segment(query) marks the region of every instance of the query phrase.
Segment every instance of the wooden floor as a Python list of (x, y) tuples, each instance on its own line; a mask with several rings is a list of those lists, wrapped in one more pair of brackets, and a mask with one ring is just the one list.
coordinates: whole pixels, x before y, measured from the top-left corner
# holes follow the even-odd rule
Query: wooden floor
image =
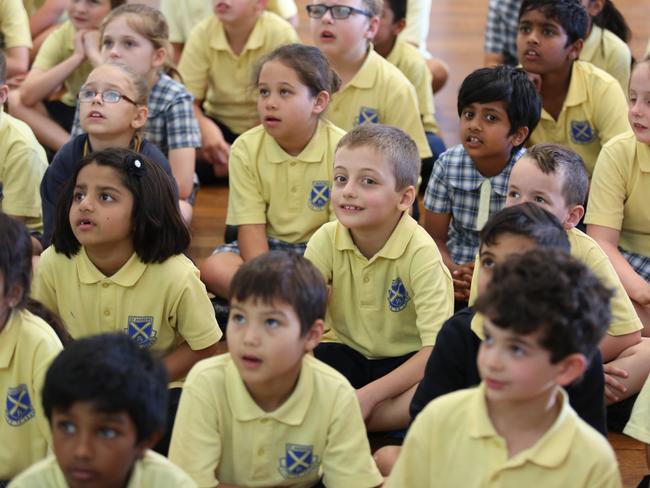
[[(446, 62), (450, 69), (450, 77), (448, 83), (436, 96), (437, 117), (444, 139), (448, 146), (458, 144), (458, 120), (455, 107), (458, 88), (463, 78), (470, 72), (480, 66), (483, 58), (483, 36), (488, 0), (432, 0), (431, 25), (427, 46), (432, 54)], [(203, 188), (199, 193), (193, 223), (193, 240), (190, 253), (197, 263), (202, 262), (215, 246), (223, 242), (223, 233), (227, 202), (227, 188), (223, 186)], [(619, 459), (625, 487), (635, 487), (647, 470), (645, 466), (645, 455), (641, 444), (625, 436), (615, 434), (610, 436), (610, 440), (615, 448)], [(650, 25), (648, 14), (650, 10), (650, 0), (615, 0), (616, 5), (626, 18), (633, 32), (631, 46), (633, 55), (638, 59), (642, 56), (650, 34)], [(297, 0), (300, 13), (299, 33), (304, 42), (309, 43), (308, 21), (304, 11), (305, 0)]]

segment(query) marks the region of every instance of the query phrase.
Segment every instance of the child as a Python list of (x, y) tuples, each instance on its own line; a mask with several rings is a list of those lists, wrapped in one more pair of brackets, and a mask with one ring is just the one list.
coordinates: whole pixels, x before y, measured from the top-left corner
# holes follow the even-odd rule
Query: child
[[(484, 315), (482, 326), (485, 336), (479, 350), (477, 362), (482, 381), (479, 387), (458, 391), (434, 400), (417, 417), (405, 440), (404, 447), (385, 487), (484, 486), (496, 481), (504, 486), (525, 485), (542, 482), (546, 486), (564, 486), (568, 481), (575, 487), (622, 487), (615, 455), (607, 440), (577, 416), (570, 406), (562, 387), (579, 378), (605, 332), (610, 318), (609, 301), (611, 294), (586, 267), (567, 254), (553, 249), (537, 249), (510, 258), (495, 268), (489, 287), (476, 302), (476, 309)], [(467, 464), (468, 459), (472, 460), (470, 470)]]
[(43, 391), (43, 406), (51, 427), (54, 453), (20, 475), (9, 485), (13, 488), (42, 486), (61, 488), (86, 486), (119, 487), (196, 487), (195, 483), (180, 469), (158, 454), (149, 450), (160, 436), (165, 425), (166, 375), (163, 365), (122, 334), (103, 334), (73, 342), (54, 361), (48, 370)]
[(211, 164), (214, 175), (225, 176), (228, 170), (227, 165), (230, 146), (236, 137), (259, 123), (254, 94), (249, 88), (252, 70), (261, 57), (281, 45), (298, 41), (297, 34), (290, 24), (276, 15), (263, 10), (264, 0), (233, 0), (226, 2), (213, 0), (214, 15), (197, 25), (193, 30), (184, 48), (179, 67), (183, 80), (189, 91), (195, 98), (194, 111), (200, 127), (202, 141), (201, 158)]
[(571, 148), (581, 156), (590, 177), (602, 146), (613, 137), (627, 130), (625, 119), (626, 97), (618, 84), (612, 76), (584, 61), (578, 61), (589, 22), (588, 16), (583, 6), (575, 0), (523, 0), (519, 16), (519, 32), (517, 38), (517, 47), (520, 61), (526, 71), (540, 76), (543, 107), (540, 123), (530, 137), (530, 144), (549, 142), (561, 144)]
[(290, 44), (279, 48), (263, 58), (255, 72), (254, 78), (258, 93), (258, 110), (262, 125), (246, 132), (233, 144), (230, 159), (230, 185), (227, 224), (238, 226), (239, 241), (221, 246), (201, 265), (201, 277), (210, 292), (227, 298), (231, 279), (241, 264), (270, 249), (292, 250), (303, 254), (308, 240), (319, 227), (333, 218), (330, 202), (330, 183), (332, 179), (332, 163), (336, 146), (344, 132), (320, 117), (327, 106), (331, 96), (338, 88), (340, 81), (318, 48), (297, 44)]
[[(650, 408), (650, 376), (646, 381), (634, 404), (631, 416), (623, 432), (623, 433), (636, 439), (645, 444), (646, 465), (650, 470)], [(646, 475), (637, 487), (645, 487), (650, 486), (650, 475)]]
[(435, 111), (433, 95), (431, 73), (421, 52), (413, 45), (398, 37), (406, 25), (407, 0), (388, 0), (383, 3), (383, 8), (378, 29), (373, 41), (374, 50), (398, 68), (405, 75), (415, 88), (421, 117), (428, 143), (433, 156), (425, 160), (431, 163), (429, 167), (422, 166), (422, 181), (428, 182), (433, 164), (446, 149), (444, 143), (438, 134), (439, 130), (435, 118)]
[(108, 63), (97, 67), (91, 72), (79, 93), (81, 124), (87, 133), (75, 137), (65, 144), (56, 154), (41, 183), (41, 194), (43, 205), (44, 227), (44, 241), (49, 244), (54, 228), (55, 208), (62, 189), (68, 181), (79, 161), (90, 153), (112, 147), (130, 148), (147, 157), (160, 166), (171, 176), (172, 171), (166, 158), (153, 144), (142, 138), (139, 134), (147, 119), (147, 100), (148, 90), (144, 79), (124, 64)]
[(586, 220), (588, 234), (596, 240), (609, 257), (645, 326), (645, 336), (650, 334), (650, 215), (647, 210), (647, 190), (650, 184), (647, 175), (650, 161), (650, 55), (635, 66), (630, 83), (628, 119), (632, 130), (613, 139), (604, 146), (595, 169)]
[[(74, 115), (75, 100), (80, 87), (86, 79), (92, 68), (99, 63), (96, 59), (92, 65), (88, 53), (99, 44), (98, 26), (110, 10), (122, 4), (125, 0), (70, 0), (68, 10), (69, 20), (65, 22), (48, 37), (41, 47), (28, 75), (21, 86), (10, 99), (11, 113), (29, 124), (39, 141), (53, 151), (57, 151), (69, 138)], [(65, 89), (60, 99), (54, 98), (62, 83)]]
[(29, 67), (29, 51), (32, 46), (28, 15), (21, 0), (5, 0), (0, 3), (0, 54), (4, 54), (6, 61), (6, 77), (9, 78), (26, 73)]
[(318, 267), (331, 287), (331, 299), (326, 322), (330, 330), (326, 337), (327, 341), (316, 348), (315, 355), (344, 374), (356, 389), (367, 426), (370, 431), (400, 429), (408, 424), (408, 404), (421, 377), (439, 328), (453, 311), (453, 288), (450, 275), (432, 239), (407, 212), (416, 196), (415, 187), (419, 171), (419, 158), (414, 141), (400, 129), (376, 124), (365, 124), (355, 128), (342, 138), (335, 153), (332, 201), (338, 221), (325, 224), (310, 238), (305, 255)]
[[(145, 78), (149, 91), (147, 104), (149, 111), (143, 131), (143, 137), (157, 146), (168, 159), (178, 186), (181, 212), (186, 222), (191, 220), (196, 189), (195, 180), (195, 149), (201, 146), (200, 133), (192, 107), (193, 99), (183, 84), (171, 78), (176, 72), (172, 62), (167, 22), (160, 11), (142, 4), (126, 4), (110, 12), (100, 27), (101, 51), (99, 55), (104, 62), (109, 61), (124, 63)], [(82, 134), (77, 104), (77, 112), (72, 131), (73, 136)]]
[(516, 42), (518, 27), (518, 14), (523, 0), (489, 0), (488, 10), (484, 42), (484, 62), (485, 66), (493, 66), (503, 64), (513, 66), (519, 65)]
[(50, 362), (62, 349), (61, 343), (49, 325), (26, 309), (30, 289), (32, 266), (32, 246), (28, 230), (16, 220), (0, 212), (0, 392), (3, 408), (2, 420), (0, 424), (0, 485), (12, 478), (24, 469), (45, 456), (51, 439), (46, 419), (41, 407), (40, 396), (46, 370)]
[(534, 86), (522, 70), (504, 66), (476, 70), (463, 81), (458, 94), (458, 113), (460, 117), (460, 136), (462, 143), (444, 153), (438, 160), (427, 186), (424, 199), (425, 215), (425, 227), (436, 242), (445, 263), (454, 277), (454, 291), (457, 302), (468, 301), (474, 258), (478, 250), (479, 232), (491, 214), (501, 209), (505, 201), (508, 181), (513, 165), (525, 152), (522, 146), (539, 121), (541, 102)]
[(309, 354), (319, 342), (322, 332), (328, 292), (322, 277), (314, 266), (296, 253), (272, 251), (241, 265), (233, 280), (230, 290), (231, 308), (227, 338), (229, 353), (200, 362), (191, 371), (186, 382), (172, 436), (170, 459), (189, 473), (199, 486), (321, 486), (319, 480), (329, 488), (344, 487), (367, 488), (381, 485), (382, 479), (372, 459), (358, 403), (353, 390), (344, 377)]
[(6, 113), (1, 108), (7, 100), (9, 88), (6, 83), (7, 71), (6, 58), (0, 51), (0, 139), (2, 143), (0, 147), (0, 210), (20, 220), (27, 225), (31, 231), (38, 232), (43, 229), (41, 205), (41, 200), (38, 190), (39, 185), (47, 167), (47, 158), (44, 150), (39, 144), (28, 125)]
[(401, 72), (372, 49), (371, 42), (377, 31), (382, 8), (381, 0), (324, 0), (323, 3), (307, 4), (307, 12), (310, 17), (310, 30), (314, 44), (321, 49), (342, 81), (342, 89), (333, 98), (326, 117), (337, 126), (347, 130), (365, 123), (379, 123), (401, 128), (415, 140), (421, 159), (430, 158), (431, 154), (424, 131), (414, 88)]

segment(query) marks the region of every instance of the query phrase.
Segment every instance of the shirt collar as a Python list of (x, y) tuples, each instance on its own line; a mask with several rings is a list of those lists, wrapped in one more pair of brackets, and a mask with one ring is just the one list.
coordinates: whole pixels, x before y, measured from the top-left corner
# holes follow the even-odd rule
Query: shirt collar
[(458, 158), (452, 157), (448, 159), (447, 171), (447, 175), (450, 185), (458, 189), (465, 191), (473, 191), (479, 188), (485, 179), (489, 179), (493, 190), (497, 194), (503, 196), (507, 196), (507, 190), (510, 174), (515, 163), (519, 159), (526, 153), (526, 149), (522, 147), (514, 151), (508, 163), (500, 173), (492, 177), (487, 178), (480, 173), (476, 168), (470, 156), (469, 156), (463, 148), (463, 156)]
[(313, 163), (322, 163), (325, 152), (325, 146), (322, 142), (325, 138), (323, 121), (319, 120), (314, 134), (305, 148), (295, 157), (290, 155), (282, 149), (275, 139), (265, 132), (263, 136), (269, 143), (264, 144), (267, 162), (275, 163), (280, 163), (297, 160), (302, 162)]
[(4, 327), (0, 332), (0, 343), (3, 347), (0, 347), (0, 368), (7, 368), (14, 354), (17, 343), (20, 330), (19, 316), (22, 312), (14, 310), (10, 314)]
[(640, 170), (645, 173), (650, 172), (650, 146), (646, 144), (640, 142), (636, 140), (637, 159), (639, 163)]
[[(581, 67), (587, 62), (578, 60), (573, 63), (569, 88), (562, 109), (563, 111), (565, 107), (577, 106), (583, 103), (587, 100), (587, 94), (586, 83), (584, 77), (584, 73)], [(549, 120), (554, 120), (548, 112), (542, 108), (542, 118)]]
[(378, 58), (380, 57), (374, 50), (372, 44), (369, 45), (368, 53), (361, 67), (354, 76), (348, 83), (348, 86), (353, 86), (362, 89), (367, 89), (372, 88), (375, 84), (379, 67)]
[[(232, 52), (231, 46), (227, 39), (224, 25), (220, 22), (216, 16), (212, 16), (210, 23), (209, 30), (212, 34), (210, 37), (210, 46), (217, 50)], [(260, 24), (262, 23), (265, 13), (263, 12), (258, 19), (245, 44), (239, 56), (241, 56), (248, 50), (258, 49), (263, 46), (264, 38), (263, 29)]]
[(87, 255), (84, 247), (82, 246), (79, 252), (73, 258), (76, 265), (79, 281), (84, 284), (95, 284), (104, 280), (109, 280), (122, 287), (130, 287), (135, 285), (146, 269), (147, 265), (141, 261), (135, 252), (128, 260), (115, 274), (109, 277), (105, 276), (90, 260)]

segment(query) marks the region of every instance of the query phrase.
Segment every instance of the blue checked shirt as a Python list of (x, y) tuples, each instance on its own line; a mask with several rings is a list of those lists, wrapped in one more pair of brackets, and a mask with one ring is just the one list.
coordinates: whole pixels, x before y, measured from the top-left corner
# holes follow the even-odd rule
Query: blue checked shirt
[[(424, 205), (427, 210), (437, 213), (451, 214), (447, 245), (452, 260), (458, 264), (463, 264), (474, 260), (479, 247), (479, 230), (476, 223), (479, 210), (480, 194), (481, 185), (486, 178), (475, 168), (474, 163), (462, 145), (458, 145), (443, 153), (435, 163), (424, 197)], [(489, 180), (492, 186), (489, 215), (496, 213), (504, 206), (507, 194), (508, 181), (514, 163), (525, 154), (525, 148), (516, 151), (502, 172)]]
[[(201, 146), (200, 130), (192, 108), (193, 98), (183, 85), (165, 74), (161, 74), (159, 79), (152, 88), (148, 100), (149, 113), (144, 132), (144, 138), (157, 146), (167, 156), (170, 149), (175, 149), (188, 147), (197, 148)], [(77, 106), (72, 132), (72, 137), (84, 133), (79, 124), (79, 103)]]
[(518, 21), (519, 11), (523, 0), (490, 0), (489, 2), (487, 22), (485, 34), (485, 41), (484, 50), (487, 52), (500, 54), (503, 56), (504, 64), (511, 65), (518, 65), (518, 59), (516, 41), (518, 30)]

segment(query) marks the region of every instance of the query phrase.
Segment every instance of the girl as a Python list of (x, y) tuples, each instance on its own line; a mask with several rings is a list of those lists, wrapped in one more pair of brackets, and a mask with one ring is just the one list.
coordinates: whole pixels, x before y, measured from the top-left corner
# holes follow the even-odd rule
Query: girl
[(43, 208), (44, 232), (44, 242), (49, 244), (53, 233), (55, 205), (61, 190), (72, 174), (78, 162), (86, 155), (94, 150), (100, 150), (110, 147), (130, 148), (150, 158), (159, 165), (171, 176), (172, 171), (166, 159), (156, 146), (140, 137), (139, 132), (146, 122), (148, 110), (146, 105), (148, 90), (145, 80), (124, 64), (108, 63), (94, 69), (79, 92), (81, 125), (88, 134), (82, 134), (70, 140), (58, 151), (46, 172), (41, 183), (41, 197)]
[(0, 425), (0, 485), (46, 455), (50, 438), (48, 421), (41, 407), (40, 394), (47, 368), (52, 359), (62, 350), (62, 345), (54, 331), (48, 324), (27, 310), (32, 270), (32, 247), (29, 233), (23, 225), (5, 214), (0, 212), (0, 395), (3, 407), (3, 417)]
[[(172, 49), (168, 39), (169, 33), (167, 22), (159, 10), (140, 4), (127, 4), (112, 11), (105, 19), (100, 29), (101, 41), (101, 51), (96, 54), (104, 61), (118, 61), (126, 64), (139, 74), (144, 77), (150, 90), (148, 101), (149, 112), (144, 129), (144, 137), (159, 147), (162, 152), (167, 156), (179, 188), (180, 206), (183, 217), (188, 223), (191, 219), (196, 189), (194, 176), (195, 168), (195, 148), (201, 146), (200, 132), (192, 108), (192, 97), (183, 85), (169, 77), (177, 73), (171, 61)], [(76, 135), (82, 133), (78, 115), (71, 134)]]
[(306, 243), (315, 230), (333, 218), (329, 200), (334, 151), (343, 131), (320, 117), (327, 107), (331, 96), (340, 87), (340, 80), (318, 48), (297, 44), (290, 44), (277, 49), (264, 57), (254, 73), (254, 82), (258, 90), (257, 107), (262, 124), (242, 134), (233, 144), (229, 162), (230, 172), (230, 185), (227, 224), (238, 226), (239, 240), (219, 247), (201, 266), (201, 276), (210, 291), (222, 297), (227, 297), (231, 279), (241, 264), (271, 249), (283, 249), (304, 253)]

